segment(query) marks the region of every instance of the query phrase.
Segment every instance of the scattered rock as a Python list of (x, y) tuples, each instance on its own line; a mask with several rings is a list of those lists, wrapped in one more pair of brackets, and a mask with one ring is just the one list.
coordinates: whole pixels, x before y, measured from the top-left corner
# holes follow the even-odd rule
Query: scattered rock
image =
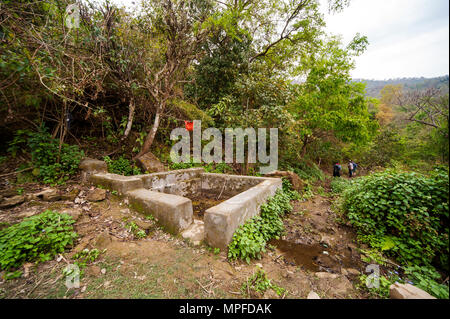
[(264, 294), (263, 297), (265, 299), (280, 299), (280, 295), (279, 297), (275, 291), (271, 289), (267, 289)]
[(319, 295), (315, 292), (314, 291), (310, 291), (307, 297), (307, 299), (321, 299)]
[(74, 189), (69, 192), (65, 194), (61, 195), (61, 199), (63, 200), (74, 201), (77, 196), (79, 195), (80, 191), (79, 189)]
[(289, 171), (279, 171), (277, 170), (270, 173), (264, 175), (270, 177), (285, 177), (289, 180), (292, 185), (292, 188), (297, 191), (302, 192), (304, 187), (304, 183), (296, 173)]
[(338, 274), (334, 274), (326, 272), (316, 272), (315, 274), (318, 278), (323, 279), (334, 279), (339, 277), (339, 275)]
[(352, 268), (346, 268), (348, 269), (344, 269), (346, 270), (348, 274), (356, 276), (360, 275), (360, 271), (357, 270)]
[(202, 240), (204, 239), (205, 235), (204, 226), (204, 222), (200, 220), (194, 220), (194, 222), (185, 230), (181, 233), (182, 237), (186, 239), (188, 239), (195, 245), (199, 245)]
[(140, 228), (144, 230), (149, 230), (153, 225), (153, 223), (149, 221), (144, 221), (137, 219), (133, 221), (135, 222), (135, 224)]
[(33, 194), (34, 199), (38, 200), (49, 201), (49, 202), (53, 201), (57, 201), (61, 199), (61, 196), (57, 189), (46, 189), (38, 193)]
[(26, 263), (22, 266), (24, 267), (23, 277), (27, 278), (29, 275), (30, 269), (35, 265), (32, 263)]
[(84, 171), (89, 172), (107, 172), (107, 166), (106, 162), (90, 158), (84, 158), (80, 163), (79, 168)]
[(11, 197), (17, 195), (18, 195), (17, 190), (13, 189), (8, 189), (0, 191), (0, 198), (3, 197)]
[(347, 274), (348, 276), (348, 273), (346, 269), (344, 268), (342, 268), (341, 271), (342, 274), (346, 276)]
[(150, 173), (167, 171), (167, 170), (164, 166), (159, 160), (156, 156), (149, 152), (148, 152), (136, 160), (137, 165), (143, 170), (148, 172)]
[(21, 195), (17, 195), (9, 198), (5, 198), (2, 202), (1, 201), (0, 208), (7, 208), (15, 206), (24, 202), (25, 200), (25, 196)]
[(82, 213), (83, 212), (79, 209), (68, 209), (64, 210), (60, 213), (64, 213), (70, 215), (76, 222), (79, 219)]
[(23, 218), (30, 217), (39, 213), (40, 211), (41, 210), (37, 207), (32, 207), (22, 212), (17, 215), (19, 218)]
[(395, 283), (390, 286), (390, 298), (393, 299), (436, 299), (435, 297), (426, 292), (421, 289), (410, 284), (405, 284)]
[(95, 189), (89, 192), (86, 198), (88, 201), (95, 202), (104, 200), (106, 197), (106, 191), (105, 189), (95, 188)]
[(321, 235), (321, 239), (320, 242), (321, 244), (325, 244), (327, 247), (331, 247), (333, 244), (333, 238), (331, 236), (325, 235)]
[(94, 246), (95, 246), (100, 249), (103, 249), (107, 247), (112, 241), (112, 239), (110, 235), (108, 230), (107, 229), (104, 231), (96, 237)]

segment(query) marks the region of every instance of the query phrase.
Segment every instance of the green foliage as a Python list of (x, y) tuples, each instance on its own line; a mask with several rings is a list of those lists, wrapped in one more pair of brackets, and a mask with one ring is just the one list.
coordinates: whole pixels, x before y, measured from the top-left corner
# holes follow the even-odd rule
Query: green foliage
[(351, 186), (351, 181), (340, 177), (334, 177), (331, 182), (330, 185), (332, 193), (337, 194), (341, 194), (345, 190)]
[(265, 251), (266, 242), (273, 238), (279, 238), (285, 229), (282, 220), (283, 215), (293, 210), (290, 204), (291, 194), (287, 194), (282, 191), (278, 190), (275, 195), (268, 200), (265, 204), (261, 205), (260, 211), (260, 215), (254, 217), (248, 220), (235, 231), (231, 242), (228, 247), (228, 258), (232, 260), (238, 258), (244, 260), (249, 263), (252, 258), (261, 259), (261, 253)]
[[(359, 283), (357, 283), (357, 288), (368, 291), (371, 295), (377, 297), (387, 299), (389, 298), (389, 287), (397, 281), (399, 280), (398, 276), (388, 277), (381, 275), (377, 278), (373, 277), (369, 277), (369, 275), (363, 274), (359, 276)], [(370, 283), (374, 284), (373, 280), (375, 280), (378, 279), (379, 287), (373, 286), (372, 288), (368, 288), (368, 284)]]
[[(86, 248), (86, 249), (83, 250), (77, 253), (73, 256), (73, 259), (76, 260), (75, 264), (79, 267), (80, 271), (80, 276), (82, 275), (84, 271), (83, 270), (87, 265), (95, 261), (99, 256), (101, 252), (97, 249), (93, 248), (95, 249), (90, 250)], [(68, 276), (72, 274), (72, 271), (68, 270), (66, 267), (63, 271), (64, 276)]]
[(147, 236), (146, 232), (137, 226), (134, 222), (131, 222), (126, 225), (126, 228), (129, 228), (129, 230), (133, 235), (134, 237), (139, 239), (143, 238)]
[(449, 251), (448, 230), (449, 209), (448, 211), (449, 192), (448, 169), (438, 168), (428, 176), (415, 173), (398, 172), (390, 170), (355, 179), (350, 187), (344, 192), (342, 209), (346, 212), (350, 223), (356, 227), (360, 240), (369, 244), (373, 247), (382, 250), (388, 255), (396, 257), (403, 263), (429, 265), (434, 262), (441, 267), (448, 270), (448, 255)]
[(42, 213), (31, 217), (26, 218), (21, 222), (4, 229), (0, 231), (0, 269), (9, 270), (20, 267), (25, 262), (30, 261), (45, 261), (50, 260), (57, 254), (63, 252), (66, 247), (73, 244), (73, 240), (77, 237), (72, 225), (75, 221), (68, 214), (60, 214), (54, 211), (47, 210)]
[(325, 176), (322, 170), (314, 163), (308, 163), (305, 161), (300, 161), (291, 166), (287, 165), (287, 169), (294, 172), (295, 173), (303, 180), (309, 181), (313, 182), (317, 180), (323, 181), (325, 178)]
[(113, 160), (108, 156), (106, 156), (102, 159), (107, 163), (108, 169), (108, 171), (112, 173), (119, 174), (127, 176), (136, 175), (142, 174), (141, 170), (136, 166), (131, 164), (130, 161), (122, 156), (115, 160)]
[(415, 286), (422, 289), (426, 291), (437, 298), (444, 299), (449, 299), (449, 289), (448, 285), (440, 284), (436, 281), (441, 279), (441, 275), (437, 272), (432, 267), (420, 266), (416, 265), (405, 268), (405, 273)]
[(41, 128), (39, 132), (33, 132), (25, 130), (18, 130), (13, 140), (9, 145), (8, 151), (14, 156), (21, 147), (27, 146), (31, 153), (33, 167), (37, 168), (39, 179), (44, 183), (51, 184), (62, 183), (69, 179), (78, 169), (79, 164), (84, 155), (83, 151), (79, 150), (78, 146), (63, 144), (60, 146), (58, 140), (52, 138), (45, 128)]
[(249, 291), (254, 291), (258, 293), (263, 294), (269, 289), (273, 289), (277, 294), (278, 296), (282, 296), (286, 291), (284, 288), (280, 287), (273, 283), (268, 279), (267, 275), (264, 270), (258, 267), (257, 272), (247, 279), (247, 281), (243, 283), (241, 287), (241, 291), (244, 296), (249, 295)]
[(283, 193), (287, 195), (290, 199), (291, 200), (298, 200), (302, 197), (301, 196), (296, 190), (292, 189), (292, 185), (289, 179), (288, 179), (284, 177), (282, 179), (282, 187)]

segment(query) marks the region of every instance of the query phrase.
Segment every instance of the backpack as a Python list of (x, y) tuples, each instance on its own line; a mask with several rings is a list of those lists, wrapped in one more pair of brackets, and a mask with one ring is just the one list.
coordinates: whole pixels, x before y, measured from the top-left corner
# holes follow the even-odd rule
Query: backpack
[(355, 171), (358, 165), (355, 163), (353, 163), (353, 168)]
[(340, 165), (335, 164), (334, 167), (334, 173), (339, 173), (340, 169), (341, 169)]

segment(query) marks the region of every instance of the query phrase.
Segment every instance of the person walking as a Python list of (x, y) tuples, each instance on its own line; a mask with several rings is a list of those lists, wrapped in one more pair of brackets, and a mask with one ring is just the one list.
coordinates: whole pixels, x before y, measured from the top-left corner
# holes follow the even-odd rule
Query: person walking
[(341, 176), (340, 173), (342, 169), (341, 164), (340, 166), (339, 162), (336, 162), (333, 167), (333, 177), (339, 177)]
[(356, 169), (358, 165), (353, 161), (351, 161), (351, 162), (353, 166), (352, 172), (352, 176), (354, 176), (356, 171)]
[(348, 164), (349, 178), (351, 178), (353, 174), (353, 164), (351, 160), (350, 160)]

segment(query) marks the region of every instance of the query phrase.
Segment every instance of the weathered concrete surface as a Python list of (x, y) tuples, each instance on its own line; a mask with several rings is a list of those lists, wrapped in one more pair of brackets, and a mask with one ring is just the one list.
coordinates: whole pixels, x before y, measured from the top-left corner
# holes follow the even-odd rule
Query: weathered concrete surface
[(419, 288), (414, 286), (410, 284), (405, 284), (395, 283), (390, 286), (390, 298), (393, 299), (438, 299), (433, 296)]
[(145, 154), (136, 160), (136, 164), (145, 172), (150, 172), (148, 173), (157, 172), (163, 172), (168, 170), (165, 167), (159, 160), (155, 155), (149, 152)]
[(142, 188), (129, 191), (126, 195), (132, 207), (145, 214), (152, 214), (157, 219), (160, 224), (164, 226), (166, 230), (172, 233), (177, 234), (186, 229), (190, 226), (193, 220), (193, 212), (192, 203), (190, 199), (184, 197), (152, 191)]
[(267, 179), (268, 178), (247, 176), (232, 175), (216, 173), (202, 173), (201, 187), (202, 191), (207, 193), (216, 195), (220, 195), (224, 197), (229, 197), (234, 196), (253, 187)]
[(137, 177), (131, 176), (126, 176), (108, 173), (97, 173), (89, 176), (89, 182), (96, 186), (100, 185), (108, 189), (117, 191), (121, 194), (125, 194), (128, 191), (143, 187), (143, 183), (141, 179)]
[(205, 235), (205, 231), (204, 222), (200, 220), (195, 219), (193, 223), (185, 230), (181, 233), (182, 237), (189, 240), (193, 245), (199, 245), (204, 239)]
[(84, 171), (93, 172), (107, 172), (107, 166), (106, 162), (103, 161), (90, 158), (85, 158), (79, 163), (79, 168)]
[(81, 178), (83, 183), (85, 183), (89, 181), (91, 175), (97, 173), (106, 173), (107, 171), (107, 166), (106, 162), (90, 158), (84, 158), (80, 163), (79, 168), (81, 171)]
[(189, 197), (190, 196), (195, 195), (201, 191), (201, 175), (205, 170), (202, 168), (191, 168), (189, 169), (184, 169), (171, 171), (167, 172), (139, 175), (143, 182), (145, 188), (155, 191)]
[[(200, 242), (204, 238), (211, 246), (225, 249), (231, 240), (235, 230), (247, 220), (259, 213), (260, 206), (282, 186), (281, 178), (274, 178), (205, 173), (203, 167), (133, 176), (125, 176), (103, 172), (99, 173), (92, 173), (88, 170), (88, 180), (96, 186), (100, 185), (111, 190), (115, 190), (128, 197), (130, 204), (135, 208), (145, 214), (151, 214), (170, 232), (177, 234), (183, 232), (183, 237), (188, 238), (195, 243)], [(193, 222), (193, 210), (191, 200), (183, 196), (201, 195), (203, 193), (229, 199), (205, 211), (204, 222)], [(86, 169), (105, 169), (95, 160), (89, 159), (88, 164), (83, 165)]]
[(267, 198), (274, 195), (277, 189), (282, 188), (282, 183), (281, 179), (273, 178), (266, 178), (257, 185), (227, 200), (216, 206), (210, 208), (205, 211), (204, 219), (205, 227), (205, 238), (209, 245), (223, 249), (225, 249), (230, 242), (236, 229), (246, 221), (259, 213), (260, 206), (266, 202)]

